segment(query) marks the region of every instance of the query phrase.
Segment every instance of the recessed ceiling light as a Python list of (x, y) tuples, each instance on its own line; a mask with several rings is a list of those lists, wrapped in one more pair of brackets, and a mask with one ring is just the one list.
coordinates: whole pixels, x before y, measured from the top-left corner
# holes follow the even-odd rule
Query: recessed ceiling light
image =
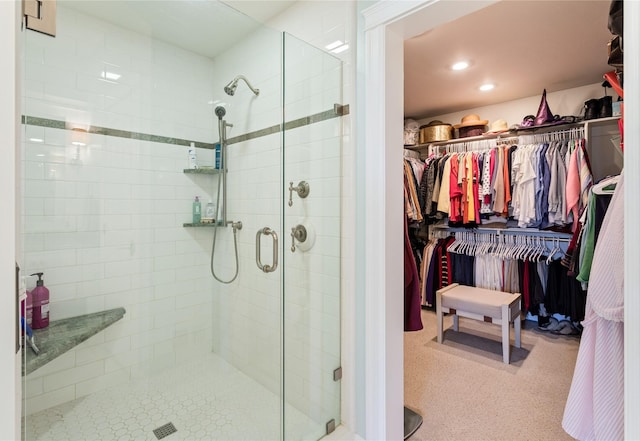
[(345, 43), (345, 44), (342, 45), (332, 50), (331, 51), (331, 52), (337, 54), (346, 51), (349, 47), (349, 45)]
[(488, 83), (480, 86), (479, 89), (482, 91), (489, 91), (493, 89), (494, 89), (495, 85), (490, 83)]
[(345, 43), (340, 40), (337, 40), (325, 46), (326, 49), (330, 51), (344, 44)]
[(455, 71), (463, 70), (469, 67), (469, 62), (465, 61), (459, 61), (461, 62), (457, 62), (452, 65), (451, 64), (451, 69)]

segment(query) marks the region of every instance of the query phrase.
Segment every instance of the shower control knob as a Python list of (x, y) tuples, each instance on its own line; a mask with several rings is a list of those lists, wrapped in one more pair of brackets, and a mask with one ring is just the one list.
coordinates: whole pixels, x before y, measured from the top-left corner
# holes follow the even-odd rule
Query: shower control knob
[(296, 239), (300, 243), (305, 242), (307, 238), (307, 230), (303, 225), (299, 224), (294, 227), (292, 227), (291, 232), (292, 243), (291, 247), (291, 251), (295, 253), (296, 247), (295, 248)]
[(294, 190), (300, 198), (305, 198), (309, 195), (310, 189), (309, 184), (305, 181), (300, 181), (297, 186), (293, 187), (293, 181), (290, 182), (289, 191), (290, 195), (288, 205), (291, 206), (293, 205), (292, 195)]

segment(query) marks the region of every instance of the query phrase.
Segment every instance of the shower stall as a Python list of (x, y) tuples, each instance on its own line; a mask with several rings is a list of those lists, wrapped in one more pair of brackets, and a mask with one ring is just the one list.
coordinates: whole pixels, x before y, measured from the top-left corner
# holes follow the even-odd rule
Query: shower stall
[[(262, 26), (221, 2), (58, 1), (56, 37), (24, 30), (22, 188), (22, 274), (30, 291), (37, 281), (26, 275), (41, 272), (50, 293), (48, 328), (33, 330), (39, 355), (26, 344), (23, 353), (23, 440), (309, 440), (321, 438), (340, 423), (340, 284), (342, 116), (349, 112), (342, 100), (342, 65), (338, 59), (290, 35)], [(216, 205), (216, 219), (209, 223), (193, 222), (192, 209), (196, 195), (204, 206), (210, 201)], [(195, 148), (197, 168), (192, 168), (189, 149)]]

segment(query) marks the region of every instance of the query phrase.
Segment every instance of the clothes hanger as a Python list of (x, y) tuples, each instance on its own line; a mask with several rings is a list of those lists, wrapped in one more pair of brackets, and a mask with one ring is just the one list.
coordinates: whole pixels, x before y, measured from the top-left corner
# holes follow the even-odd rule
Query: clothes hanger
[[(554, 248), (550, 251), (549, 255), (547, 258), (545, 263), (548, 265), (552, 262), (553, 258), (554, 255), (561, 250), (559, 246), (559, 239), (553, 239), (554, 244)], [(557, 244), (556, 242), (557, 240)]]
[(613, 194), (620, 177), (620, 175), (616, 175), (614, 176), (606, 177), (592, 187), (593, 193), (597, 195), (603, 195), (607, 194), (608, 195)]

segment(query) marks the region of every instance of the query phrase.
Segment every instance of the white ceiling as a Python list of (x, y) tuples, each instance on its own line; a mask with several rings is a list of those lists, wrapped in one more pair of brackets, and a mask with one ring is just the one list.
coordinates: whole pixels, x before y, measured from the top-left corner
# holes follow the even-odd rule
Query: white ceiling
[[(602, 82), (603, 74), (614, 69), (607, 64), (607, 43), (611, 38), (607, 23), (610, 1), (573, 1), (505, 0), (487, 7), (477, 12), (439, 27), (405, 42), (405, 116), (419, 119), (542, 94), (544, 87), (549, 92)], [(465, 71), (453, 72), (447, 66), (460, 59), (471, 60), (472, 66)], [(497, 86), (492, 92), (482, 92), (477, 89), (483, 82), (493, 82)]]
[(58, 0), (60, 6), (75, 10), (85, 14), (98, 17), (116, 25), (205, 56), (211, 59), (230, 47), (274, 16), (291, 6), (292, 0), (277, 1), (273, 0), (262, 1), (250, 0), (211, 1), (195, 0), (142, 0), (127, 1), (119, 0)]
[[(546, 88), (549, 92), (600, 82), (605, 72), (612, 70), (607, 64), (607, 43), (611, 37), (606, 25), (610, 0), (553, 1), (539, 0), (504, 0), (462, 18), (441, 26), (405, 42), (405, 81), (404, 86), (405, 116), (417, 119), (538, 95)], [(295, 0), (227, 0), (223, 2), (198, 0), (158, 0), (136, 1), (104, 0), (59, 0), (60, 4), (103, 19), (211, 58), (225, 49), (293, 4)], [(472, 66), (464, 72), (451, 72), (447, 66), (462, 58), (471, 60)], [(490, 92), (480, 92), (477, 86), (488, 81), (495, 83), (497, 88)]]

